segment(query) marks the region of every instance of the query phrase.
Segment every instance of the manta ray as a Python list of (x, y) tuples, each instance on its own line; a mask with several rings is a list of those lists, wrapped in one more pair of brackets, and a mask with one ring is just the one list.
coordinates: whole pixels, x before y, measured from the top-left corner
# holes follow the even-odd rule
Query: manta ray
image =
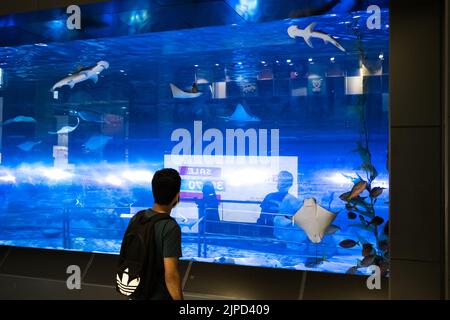
[(89, 111), (85, 111), (69, 110), (69, 113), (70, 115), (79, 117), (83, 120), (87, 122), (101, 123), (105, 123), (107, 121), (104, 121), (103, 116), (103, 115), (98, 113)]
[(326, 43), (331, 43), (341, 51), (346, 52), (346, 49), (335, 39), (331, 35), (318, 31), (313, 31), (317, 23), (314, 22), (304, 29), (301, 29), (296, 26), (290, 26), (287, 31), (289, 36), (292, 38), (300, 37), (303, 38), (306, 43), (309, 47), (314, 48), (311, 40), (313, 38), (321, 39)]
[(308, 198), (310, 199), (305, 199), (302, 208), (294, 215), (293, 220), (294, 223), (304, 230), (311, 242), (316, 243), (320, 243), (327, 232), (328, 228), (336, 217), (337, 215), (323, 208), (317, 204), (315, 198)]
[(246, 112), (246, 111), (242, 104), (238, 104), (235, 110), (231, 116), (227, 117), (221, 117), (228, 121), (241, 122), (257, 122), (261, 121), (258, 117), (252, 116)]
[(76, 130), (80, 123), (80, 120), (77, 116), (77, 123), (76, 125), (72, 127), (73, 126), (65, 126), (59, 129), (59, 130), (55, 132), (51, 132), (49, 131), (48, 133), (53, 135), (60, 134), (67, 134), (73, 132), (75, 130)]
[(14, 123), (36, 123), (36, 121), (34, 118), (26, 116), (17, 116), (17, 117), (10, 119), (7, 120), (3, 122), (3, 125), (6, 125)]
[(106, 145), (109, 141), (113, 139), (111, 136), (95, 135), (90, 138), (87, 142), (82, 145), (85, 149), (86, 151), (91, 152), (102, 150)]
[(32, 142), (34, 141), (28, 141), (21, 144), (17, 145), (18, 148), (26, 152), (27, 152), (33, 149), (37, 145), (42, 143), (42, 141)]
[(98, 75), (103, 71), (109, 68), (109, 63), (106, 61), (100, 61), (94, 66), (82, 68), (76, 72), (64, 78), (58, 82), (52, 87), (50, 91), (53, 92), (57, 89), (67, 85), (72, 89), (76, 84), (90, 79), (96, 84), (98, 80)]

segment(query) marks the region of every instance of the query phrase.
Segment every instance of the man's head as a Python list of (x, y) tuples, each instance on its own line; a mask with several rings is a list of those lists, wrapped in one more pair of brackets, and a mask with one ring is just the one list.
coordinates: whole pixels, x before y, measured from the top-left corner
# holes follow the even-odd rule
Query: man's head
[(152, 182), (152, 190), (155, 202), (160, 205), (169, 206), (174, 207), (178, 202), (179, 195), (181, 184), (181, 178), (178, 172), (174, 169), (163, 169), (156, 172), (153, 177)]
[(278, 182), (277, 189), (281, 192), (288, 192), (291, 187), (292, 187), (294, 178), (293, 179), (293, 175), (290, 172), (286, 171), (280, 171), (278, 175)]

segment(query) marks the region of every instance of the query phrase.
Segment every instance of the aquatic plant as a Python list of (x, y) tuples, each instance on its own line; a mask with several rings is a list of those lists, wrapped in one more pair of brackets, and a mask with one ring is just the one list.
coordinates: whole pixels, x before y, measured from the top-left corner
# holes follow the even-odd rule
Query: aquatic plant
[[(357, 245), (361, 245), (363, 259), (357, 261), (356, 265), (348, 270), (348, 273), (356, 273), (358, 269), (375, 265), (380, 267), (383, 276), (389, 275), (389, 244), (388, 231), (389, 221), (386, 222), (383, 228), (384, 219), (377, 215), (376, 208), (376, 204), (385, 189), (380, 187), (374, 187), (375, 181), (378, 176), (378, 172), (375, 166), (373, 165), (369, 142), (369, 134), (367, 124), (366, 110), (367, 100), (367, 82), (368, 78), (364, 76), (363, 83), (363, 94), (359, 96), (355, 109), (360, 118), (360, 139), (356, 143), (357, 148), (353, 151), (359, 154), (361, 164), (358, 169), (364, 173), (364, 178), (356, 171), (356, 177), (347, 176), (354, 184), (351, 190), (341, 195), (340, 199), (344, 201), (348, 219), (353, 220), (359, 217), (359, 223), (349, 225), (372, 232), (376, 243), (372, 243), (358, 236), (358, 242), (350, 239), (341, 242), (340, 246), (344, 248), (351, 248)], [(363, 36), (358, 25), (352, 25), (352, 30), (357, 39), (356, 43), (360, 58), (361, 69), (366, 66), (367, 57), (364, 49)], [(366, 190), (368, 196), (361, 196)]]

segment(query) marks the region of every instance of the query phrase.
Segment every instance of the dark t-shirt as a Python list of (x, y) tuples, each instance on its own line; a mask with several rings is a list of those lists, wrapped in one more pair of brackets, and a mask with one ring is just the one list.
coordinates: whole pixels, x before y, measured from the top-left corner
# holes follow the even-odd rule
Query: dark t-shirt
[[(181, 229), (175, 220), (161, 220), (155, 224), (155, 235), (157, 254), (156, 253), (157, 267), (161, 276), (158, 285), (155, 289), (150, 299), (155, 300), (172, 300), (165, 283), (164, 272), (164, 258), (174, 257), (178, 258), (182, 256), (181, 239)], [(149, 209), (146, 214), (150, 217), (159, 214), (159, 213)]]
[(277, 191), (279, 192), (274, 192), (267, 195), (264, 199), (260, 206), (261, 206), (261, 214), (259, 219), (257, 223), (265, 225), (273, 226), (274, 214), (279, 213), (280, 205), (281, 203), (288, 193), (286, 192), (281, 192)]

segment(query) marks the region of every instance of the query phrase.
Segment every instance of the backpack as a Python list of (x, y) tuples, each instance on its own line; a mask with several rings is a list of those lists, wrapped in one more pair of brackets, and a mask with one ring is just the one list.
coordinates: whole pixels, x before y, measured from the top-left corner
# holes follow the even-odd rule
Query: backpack
[(155, 224), (162, 220), (173, 220), (169, 214), (158, 214), (148, 217), (146, 209), (137, 213), (130, 222), (127, 228), (122, 242), (116, 275), (116, 291), (132, 299), (140, 300), (149, 298), (158, 281), (158, 276), (161, 271), (157, 269), (156, 260)]

